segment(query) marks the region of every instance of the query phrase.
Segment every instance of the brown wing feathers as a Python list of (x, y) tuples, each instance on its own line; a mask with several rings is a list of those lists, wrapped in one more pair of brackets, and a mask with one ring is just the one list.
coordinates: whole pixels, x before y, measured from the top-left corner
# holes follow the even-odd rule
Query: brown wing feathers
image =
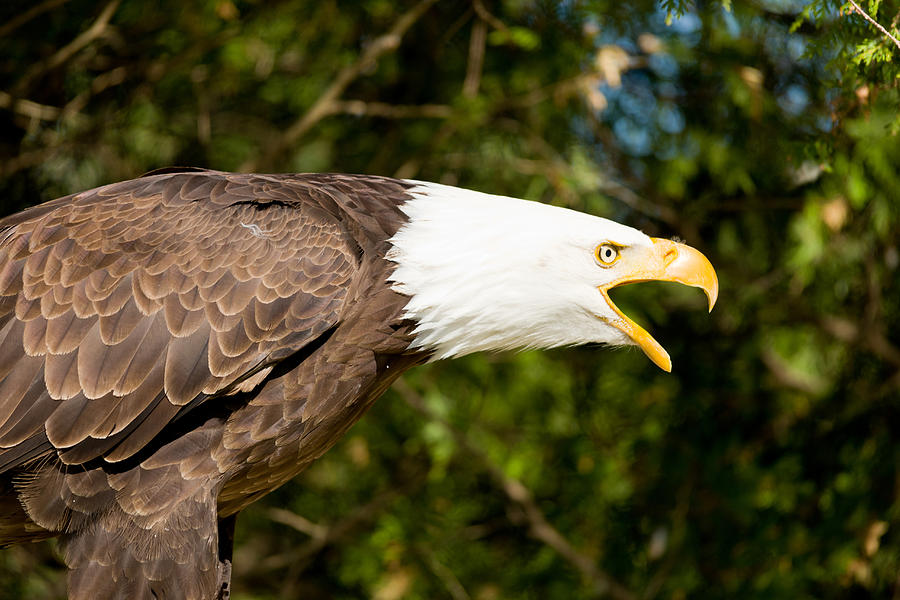
[[(319, 206), (302, 199), (302, 191), (261, 177), (208, 173), (159, 175), (116, 184), (37, 207), (0, 222), (0, 468), (16, 465), (17, 451), (30, 458), (37, 444), (64, 450), (63, 461), (81, 462), (103, 454), (109, 462), (127, 458), (148, 442), (189, 402), (201, 395), (215, 395), (272, 356), (300, 346), (334, 325), (357, 261), (356, 249), (340, 223)], [(30, 439), (29, 447), (15, 447)]]
[(193, 170), (186, 172), (168, 171), (55, 200), (0, 221), (0, 545), (61, 534), (72, 598), (211, 598), (222, 582), (218, 518), (232, 514), (284, 482), (330, 447), (399, 373), (425, 357), (407, 353), (412, 327), (401, 317), (405, 299), (388, 287), (387, 241), (405, 219), (397, 206), (406, 198), (402, 181), (338, 175), (239, 175)]

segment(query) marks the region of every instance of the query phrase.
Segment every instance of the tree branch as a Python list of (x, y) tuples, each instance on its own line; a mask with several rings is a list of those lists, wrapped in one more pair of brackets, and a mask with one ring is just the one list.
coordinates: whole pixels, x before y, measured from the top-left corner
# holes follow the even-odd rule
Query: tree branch
[(0, 38), (4, 37), (19, 27), (43, 13), (69, 2), (69, 0), (45, 0), (45, 1), (14, 17), (0, 27)]
[(25, 152), (4, 160), (0, 166), (0, 177), (8, 177), (19, 171), (39, 165), (56, 153), (58, 149), (57, 147), (45, 147), (36, 150)]
[(320, 541), (328, 539), (329, 527), (315, 523), (296, 513), (285, 509), (275, 507), (268, 510), (268, 515), (271, 520), (288, 526), (298, 531), (307, 535), (314, 540)]
[(508, 27), (499, 19), (487, 10), (482, 0), (473, 0), (473, 7), (478, 17), (495, 29), (501, 31), (508, 31)]
[(626, 588), (597, 566), (592, 558), (580, 552), (554, 527), (550, 524), (536, 503), (530, 490), (519, 481), (508, 476), (469, 440), (468, 436), (454, 427), (446, 420), (427, 407), (421, 396), (401, 378), (394, 383), (394, 388), (411, 407), (431, 421), (439, 424), (450, 433), (459, 447), (466, 453), (478, 460), (521, 515), (528, 526), (529, 532), (533, 537), (551, 548), (576, 568), (586, 580), (590, 583), (597, 595), (608, 595), (618, 600), (636, 600), (636, 596)]
[(770, 348), (764, 348), (761, 353), (761, 360), (778, 383), (782, 387), (796, 390), (804, 394), (815, 396), (821, 394), (825, 387), (820, 379), (810, 380), (793, 371), (777, 353)]
[(245, 565), (244, 569), (238, 568), (243, 572), (252, 567), (255, 572), (265, 572), (280, 569), (292, 565), (302, 569), (308, 561), (325, 548), (340, 541), (361, 526), (372, 521), (381, 513), (387, 509), (401, 491), (390, 489), (374, 497), (367, 503), (356, 508), (339, 520), (329, 525), (315, 523), (291, 511), (275, 508), (269, 510), (268, 515), (272, 520), (288, 526), (310, 537), (310, 541), (288, 552), (267, 557), (253, 565), (254, 561), (235, 561), (239, 565)]
[(427, 478), (427, 470), (401, 460), (396, 466), (391, 485), (364, 504), (358, 506), (334, 522), (326, 524), (316, 523), (291, 511), (280, 508), (271, 508), (266, 512), (272, 520), (283, 524), (310, 537), (307, 542), (286, 552), (265, 558), (261, 560), (235, 561), (242, 576), (251, 569), (256, 572), (267, 572), (291, 566), (298, 573), (302, 572), (313, 558), (324, 549), (344, 540), (391, 508), (392, 503), (400, 496), (410, 493), (421, 485)]
[(364, 50), (354, 63), (341, 70), (329, 86), (303, 116), (288, 127), (261, 157), (247, 161), (240, 167), (240, 171), (254, 171), (263, 166), (268, 166), (281, 154), (300, 139), (304, 134), (323, 118), (333, 113), (333, 106), (350, 84), (363, 72), (374, 66), (382, 55), (398, 48), (403, 36), (409, 29), (437, 0), (422, 0), (399, 18), (388, 32), (377, 38)]
[(453, 572), (445, 565), (439, 561), (433, 550), (429, 547), (418, 545), (414, 547), (424, 558), (428, 566), (435, 575), (440, 579), (448, 593), (453, 600), (471, 600), (470, 596)]
[(900, 350), (889, 341), (880, 330), (862, 327), (850, 320), (832, 315), (826, 315), (820, 321), (823, 330), (839, 340), (851, 344), (858, 344), (882, 360), (900, 368)]
[(900, 49), (900, 41), (879, 23), (862, 9), (859, 4), (853, 0), (847, 0), (854, 7), (855, 11), (877, 28), (882, 34), (888, 38)]
[(56, 107), (42, 104), (26, 99), (16, 99), (7, 92), (0, 91), (0, 108), (6, 108), (17, 114), (33, 119), (45, 121), (53, 121), (57, 119), (61, 113), (60, 109)]
[(394, 105), (378, 102), (367, 102), (360, 100), (336, 100), (330, 105), (328, 114), (348, 114), (356, 116), (369, 116), (396, 119), (421, 118), (446, 119), (452, 116), (453, 112), (451, 106), (435, 104), (409, 105)]
[(122, 84), (126, 79), (127, 71), (125, 67), (120, 66), (101, 74), (94, 78), (90, 88), (78, 94), (63, 107), (60, 115), (64, 118), (77, 116), (85, 107), (90, 99), (94, 96), (109, 88)]
[(121, 0), (111, 0), (104, 8), (98, 17), (90, 27), (79, 35), (67, 45), (60, 49), (46, 60), (29, 69), (16, 85), (14, 89), (18, 92), (25, 90), (32, 81), (43, 73), (64, 63), (75, 54), (103, 35)]
[(464, 81), (462, 91), (463, 96), (467, 98), (473, 98), (477, 95), (482, 75), (485, 52), (486, 48), (487, 28), (486, 22), (479, 18), (474, 21), (471, 31), (467, 69), (466, 75)]

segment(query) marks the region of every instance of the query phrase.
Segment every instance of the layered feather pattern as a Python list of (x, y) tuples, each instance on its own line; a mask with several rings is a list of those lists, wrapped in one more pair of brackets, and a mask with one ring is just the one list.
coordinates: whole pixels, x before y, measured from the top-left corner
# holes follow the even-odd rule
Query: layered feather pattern
[(333, 444), (402, 370), (425, 360), (425, 354), (410, 349), (413, 327), (402, 317), (406, 299), (386, 283), (394, 266), (384, 258), (401, 223), (408, 184), (383, 178), (334, 175), (242, 175), (199, 170), (173, 170), (107, 186), (39, 205), (0, 221), (0, 509), (0, 545), (60, 535), (70, 573), (70, 598), (131, 598), (210, 599), (228, 582), (219, 542), (227, 517), (292, 477)]
[[(0, 251), (0, 343), (3, 349), (0, 395), (0, 447), (11, 448), (44, 431), (50, 444), (59, 449), (75, 449), (79, 461), (90, 460), (90, 452), (77, 452), (79, 444), (96, 447), (98, 453), (110, 450), (92, 440), (105, 440), (127, 427), (156, 402), (182, 407), (199, 395), (225, 394), (241, 374), (266, 361), (273, 352), (284, 347), (299, 347), (333, 323), (357, 261), (342, 239), (340, 225), (319, 210), (288, 207), (260, 181), (184, 176), (141, 179), (86, 192), (50, 212), (39, 206), (33, 219), (25, 213), (6, 229)], [(146, 425), (109, 455), (106, 460), (123, 460), (138, 450), (166, 425), (163, 420)]]

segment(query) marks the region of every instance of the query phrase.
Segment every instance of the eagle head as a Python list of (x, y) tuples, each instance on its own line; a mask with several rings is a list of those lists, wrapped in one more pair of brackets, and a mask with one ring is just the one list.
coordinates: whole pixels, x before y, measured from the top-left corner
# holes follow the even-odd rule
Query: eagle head
[(719, 290), (714, 268), (702, 253), (682, 243), (648, 236), (639, 231), (612, 221), (554, 206), (429, 183), (411, 182), (410, 199), (402, 208), (409, 221), (393, 236), (387, 258), (397, 264), (390, 279), (394, 290), (409, 296), (404, 315), (416, 323), (414, 347), (433, 353), (435, 360), (480, 351), (553, 347), (591, 343), (639, 346), (655, 364), (670, 372), (672, 360), (664, 349), (647, 331), (622, 312), (611, 299), (608, 290), (624, 284), (647, 281), (671, 281), (704, 289), (711, 311)]

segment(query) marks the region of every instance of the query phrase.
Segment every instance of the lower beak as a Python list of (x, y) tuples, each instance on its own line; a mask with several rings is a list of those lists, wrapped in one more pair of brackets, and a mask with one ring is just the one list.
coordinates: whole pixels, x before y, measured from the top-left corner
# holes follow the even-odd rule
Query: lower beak
[(709, 310), (711, 311), (716, 301), (718, 293), (718, 283), (715, 271), (708, 259), (700, 252), (687, 245), (659, 238), (652, 238), (653, 243), (644, 255), (623, 257), (617, 266), (619, 270), (625, 269), (625, 275), (599, 288), (609, 306), (618, 317), (609, 322), (628, 336), (658, 366), (669, 373), (672, 367), (671, 360), (664, 348), (643, 328), (619, 310), (609, 297), (608, 290), (623, 284), (650, 281), (671, 281), (703, 289), (708, 299)]

